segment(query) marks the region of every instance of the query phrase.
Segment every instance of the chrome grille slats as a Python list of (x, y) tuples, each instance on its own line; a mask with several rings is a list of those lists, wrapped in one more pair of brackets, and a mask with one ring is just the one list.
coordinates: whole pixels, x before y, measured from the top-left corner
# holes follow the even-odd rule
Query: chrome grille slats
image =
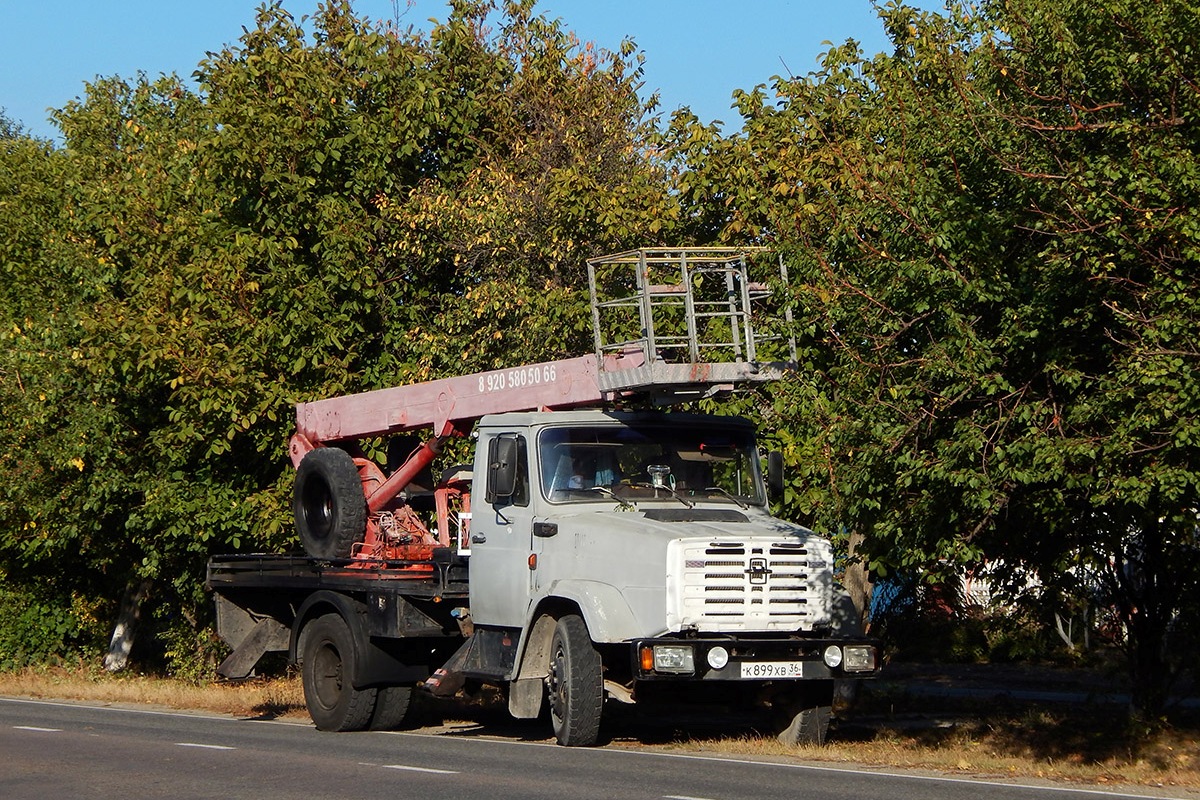
[(829, 593), (831, 553), (828, 541), (814, 537), (802, 542), (762, 536), (735, 542), (683, 538), (672, 543), (668, 581), (668, 621), (674, 629), (685, 627), (707, 630), (784, 631), (807, 630), (828, 622), (829, 610), (825, 599)]

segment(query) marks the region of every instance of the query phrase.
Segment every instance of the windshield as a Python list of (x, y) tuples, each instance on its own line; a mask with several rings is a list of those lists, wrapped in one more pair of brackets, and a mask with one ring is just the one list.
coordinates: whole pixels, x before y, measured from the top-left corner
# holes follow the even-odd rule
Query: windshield
[(668, 425), (563, 426), (542, 431), (539, 438), (540, 482), (544, 495), (553, 502), (587, 502), (609, 494), (623, 502), (675, 498), (690, 502), (706, 500), (744, 505), (764, 502), (753, 436), (748, 430), (732, 428), (686, 428)]

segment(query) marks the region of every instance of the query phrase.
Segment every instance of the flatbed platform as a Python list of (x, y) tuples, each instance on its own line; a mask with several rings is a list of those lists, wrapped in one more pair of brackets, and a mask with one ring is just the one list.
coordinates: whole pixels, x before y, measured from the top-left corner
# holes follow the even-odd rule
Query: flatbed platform
[(431, 600), (465, 599), (468, 595), (467, 565), (461, 558), (453, 555), (428, 561), (371, 561), (340, 559), (319, 559), (301, 555), (245, 554), (213, 557), (208, 564), (206, 584), (213, 591), (245, 588), (298, 589), (308, 590), (325, 589), (356, 592), (391, 593)]

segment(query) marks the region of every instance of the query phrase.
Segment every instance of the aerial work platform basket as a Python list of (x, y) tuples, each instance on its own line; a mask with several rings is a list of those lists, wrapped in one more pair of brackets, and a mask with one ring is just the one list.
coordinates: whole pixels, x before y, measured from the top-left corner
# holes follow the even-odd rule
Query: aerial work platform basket
[[(600, 371), (601, 387), (611, 390), (645, 390), (668, 395), (718, 391), (732, 384), (773, 380), (794, 367), (796, 359), (790, 306), (786, 300), (787, 271), (781, 257), (764, 247), (701, 247), (693, 248), (646, 248), (590, 259), (588, 269), (595, 353), (601, 364), (616, 367)], [(633, 355), (640, 354), (641, 365), (635, 367)]]

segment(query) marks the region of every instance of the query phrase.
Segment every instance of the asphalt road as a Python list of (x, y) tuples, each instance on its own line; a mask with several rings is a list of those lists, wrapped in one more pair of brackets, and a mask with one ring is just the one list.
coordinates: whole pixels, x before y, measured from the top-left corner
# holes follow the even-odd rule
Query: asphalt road
[(1165, 793), (1114, 793), (1055, 786), (1019, 786), (932, 776), (630, 750), (617, 748), (569, 749), (550, 744), (482, 736), (405, 733), (326, 734), (301, 724), (57, 702), (0, 698), (0, 799), (19, 800), (50, 798), (255, 798), (388, 798), (392, 800), (509, 800), (536, 798), (583, 800), (792, 800), (943, 799), (1000, 800), (1135, 797), (1182, 797)]

